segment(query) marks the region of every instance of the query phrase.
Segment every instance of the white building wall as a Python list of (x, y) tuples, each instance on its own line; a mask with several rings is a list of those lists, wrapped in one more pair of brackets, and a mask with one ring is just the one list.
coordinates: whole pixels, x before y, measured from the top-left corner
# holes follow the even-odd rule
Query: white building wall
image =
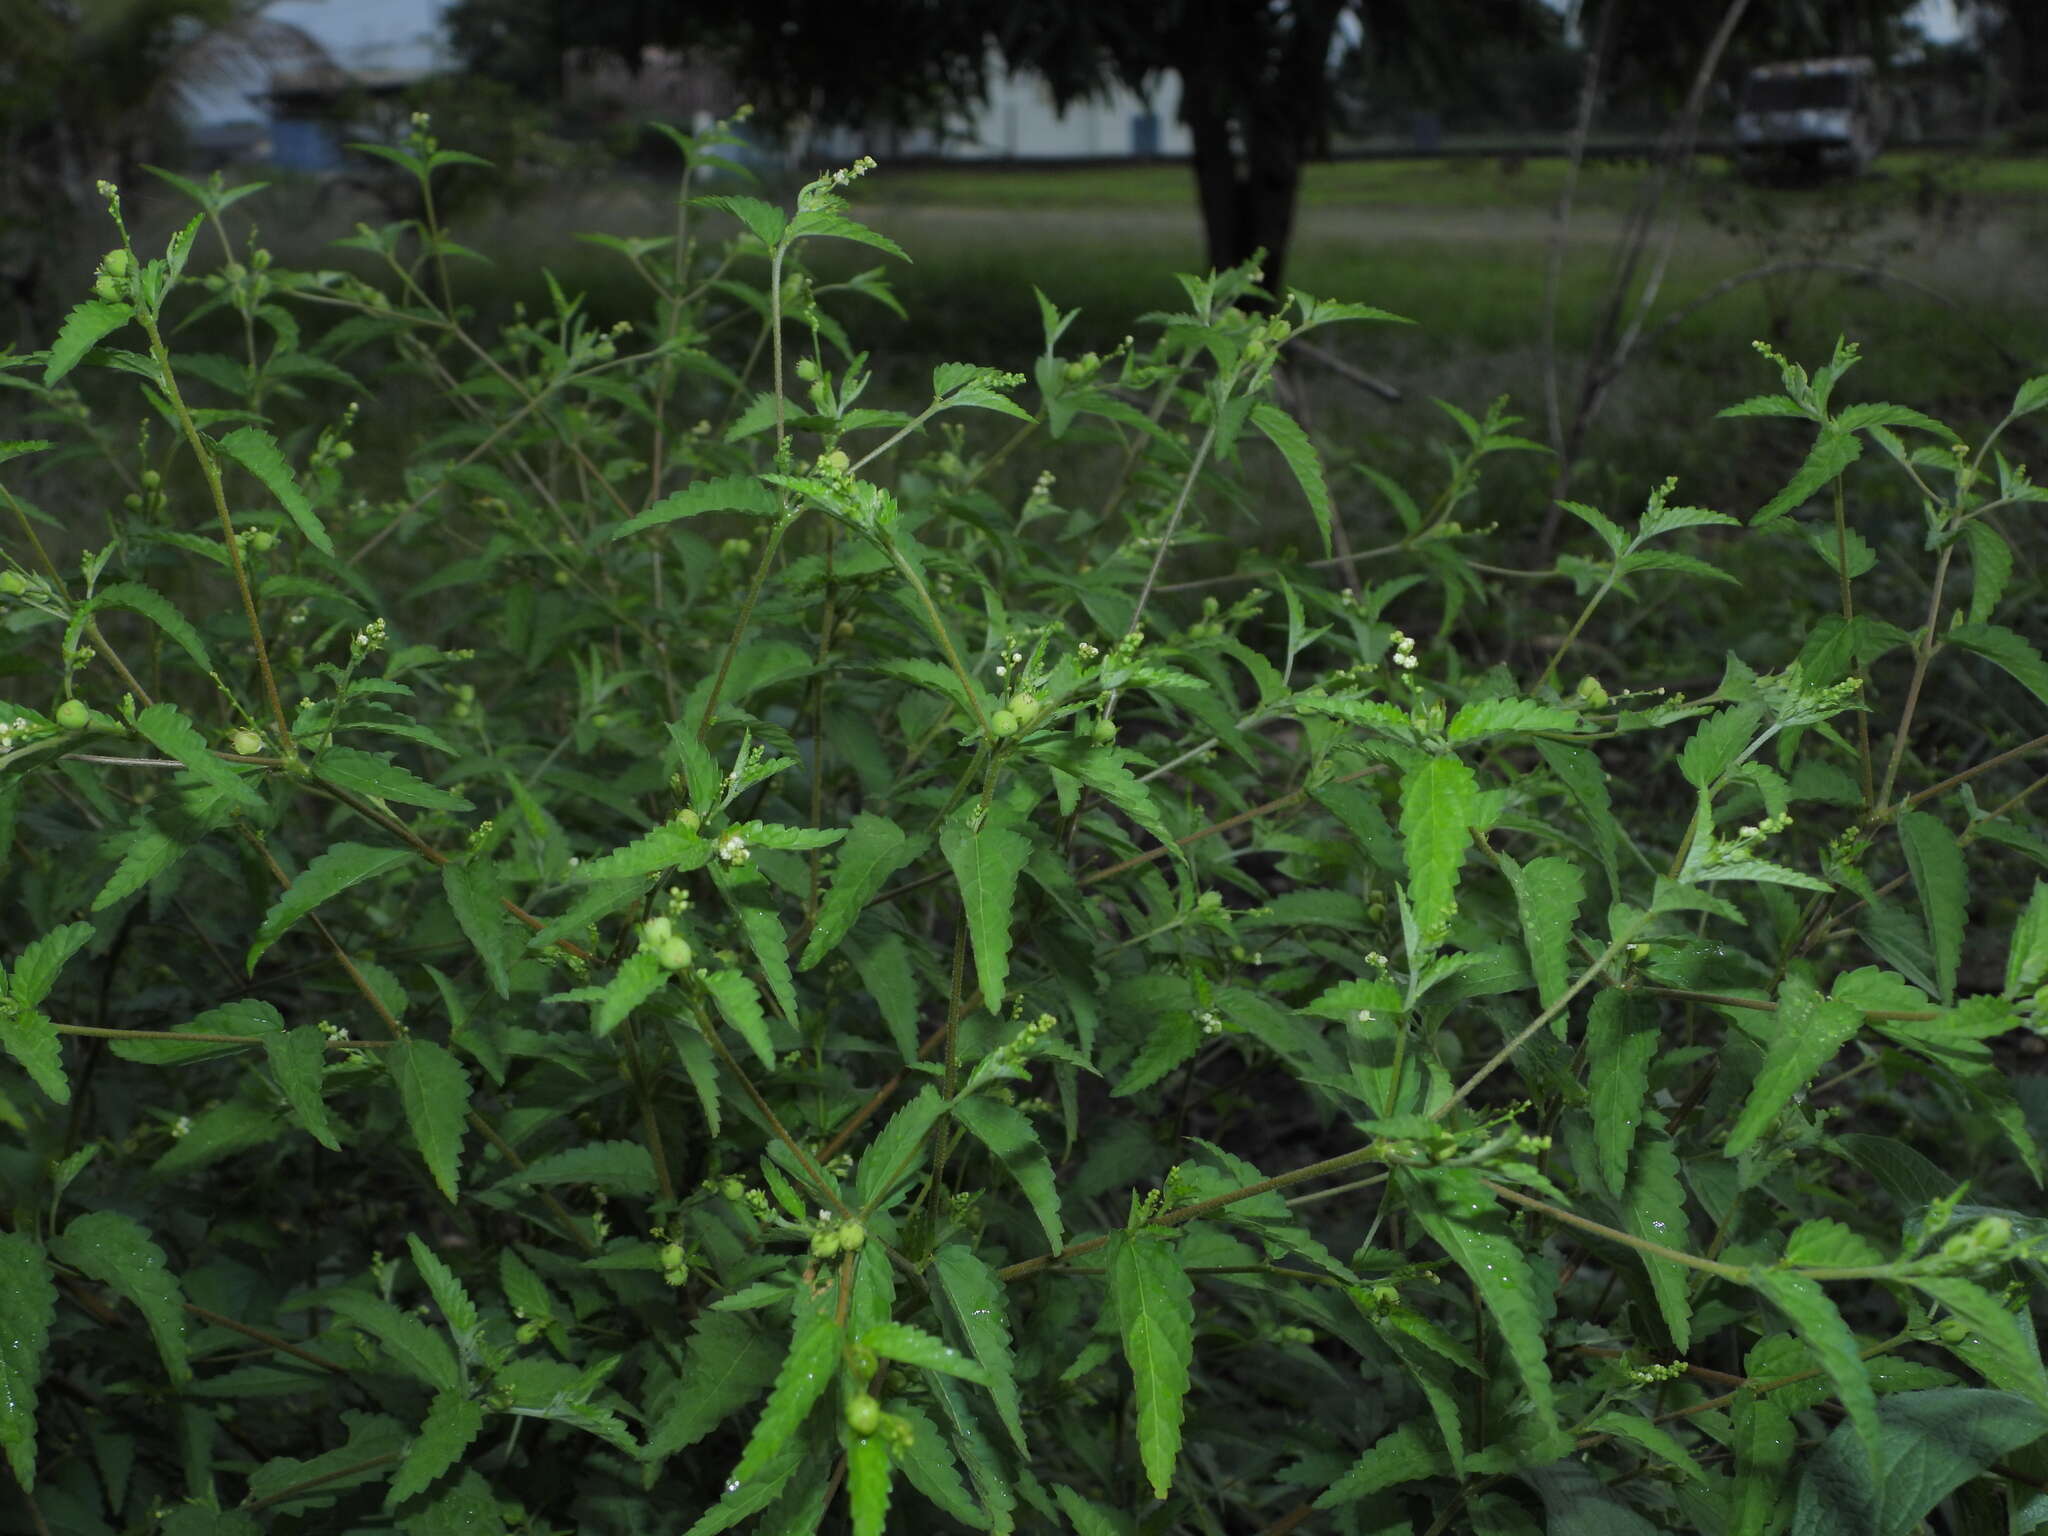
[[(1177, 75), (1167, 74), (1144, 96), (1120, 86), (1100, 98), (1071, 103), (1064, 114), (1056, 110), (1050, 90), (1037, 77), (993, 72), (988, 101), (977, 111), (951, 125), (947, 154), (965, 158), (1052, 158), (1115, 157), (1145, 154), (1184, 156), (1192, 152), (1190, 135), (1178, 118), (1180, 84)], [(1152, 120), (1149, 133), (1139, 125), (1145, 118)]]
[[(353, 73), (426, 74), (453, 64), (441, 22), (451, 0), (275, 0), (262, 11), (262, 22), (302, 33), (325, 59)], [(273, 67), (289, 71), (315, 62), (302, 56), (264, 57), (262, 52), (223, 44), (207, 71), (186, 92), (185, 117), (194, 128), (268, 119), (267, 107), (254, 98), (266, 89)]]

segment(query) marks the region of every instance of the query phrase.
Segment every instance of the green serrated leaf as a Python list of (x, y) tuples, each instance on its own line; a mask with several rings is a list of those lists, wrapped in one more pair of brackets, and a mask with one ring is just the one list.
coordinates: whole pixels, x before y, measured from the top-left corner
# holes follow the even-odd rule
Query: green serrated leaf
[[(302, 1511), (329, 1507), (336, 1493), (384, 1478), (403, 1452), (407, 1437), (403, 1425), (388, 1416), (345, 1409), (340, 1416), (348, 1431), (346, 1442), (308, 1460), (277, 1456), (250, 1473), (246, 1503), (270, 1514), (292, 1515)], [(208, 1529), (205, 1536), (243, 1536), (240, 1526)], [(429, 1526), (436, 1536), (454, 1536)], [(464, 1536), (478, 1527), (464, 1526)]]
[[(638, 1008), (666, 986), (672, 974), (662, 964), (656, 953), (643, 949), (628, 956), (609, 980), (596, 993), (592, 1019), (593, 1032), (600, 1037), (608, 1036)], [(581, 989), (575, 993), (561, 994), (554, 1000), (564, 1001), (577, 997), (587, 998), (591, 989)]]
[(1733, 1430), (1729, 1445), (1735, 1456), (1735, 1475), (1729, 1501), (1730, 1536), (1765, 1536), (1782, 1528), (1786, 1513), (1786, 1491), (1799, 1437), (1785, 1408), (1771, 1397), (1759, 1397), (1746, 1391), (1739, 1392), (1731, 1411)]
[(1567, 732), (1581, 729), (1580, 717), (1573, 712), (1531, 700), (1510, 698), (1477, 700), (1462, 706), (1450, 720), (1445, 731), (1446, 739), (1454, 743), (1470, 742), (1496, 735), (1544, 731)]
[(446, 1263), (415, 1234), (407, 1233), (407, 1244), (416, 1269), (426, 1283), (459, 1349), (467, 1356), (472, 1353), (471, 1345), (479, 1326), (478, 1310), (460, 1281)]
[(1898, 818), (1898, 830), (1932, 944), (1938, 993), (1943, 1003), (1953, 1002), (1967, 912), (1967, 873), (1962, 852), (1955, 837), (1938, 818), (1920, 811), (1905, 811)]
[(1696, 1459), (1671, 1433), (1649, 1419), (1624, 1409), (1612, 1409), (1596, 1417), (1588, 1427), (1595, 1431), (1612, 1435), (1648, 1452), (1696, 1483), (1706, 1485), (1707, 1475)]
[(890, 1194), (900, 1191), (909, 1175), (921, 1164), (928, 1135), (945, 1113), (946, 1102), (937, 1089), (927, 1083), (909, 1103), (899, 1108), (863, 1153), (856, 1172), (855, 1187), (863, 1210), (870, 1210), (887, 1205)]
[[(1659, 1133), (1646, 1134), (1635, 1149), (1620, 1200), (1625, 1229), (1638, 1238), (1685, 1252), (1687, 1227), (1677, 1151), (1668, 1137)], [(1671, 1334), (1675, 1351), (1682, 1355), (1691, 1348), (1691, 1271), (1674, 1261), (1645, 1253), (1641, 1257), (1661, 1314)]]
[(54, 1257), (104, 1284), (134, 1304), (142, 1314), (166, 1370), (175, 1385), (191, 1380), (184, 1330), (183, 1295), (177, 1279), (168, 1271), (165, 1255), (142, 1226), (132, 1218), (113, 1210), (100, 1210), (77, 1216), (51, 1246)]
[(257, 961), (287, 930), (326, 901), (356, 885), (375, 878), (411, 860), (409, 850), (339, 842), (311, 860), (270, 908), (248, 953), (245, 964), (252, 975)]
[(891, 1321), (875, 1325), (861, 1334), (860, 1342), (881, 1356), (926, 1370), (936, 1371), (986, 1386), (989, 1379), (981, 1366), (937, 1337), (906, 1323)]
[(482, 1405), (459, 1392), (443, 1390), (436, 1393), (418, 1433), (409, 1446), (386, 1495), (387, 1509), (425, 1490), (455, 1465), (482, 1429), (484, 1415)]
[(1017, 878), (1035, 846), (1026, 836), (990, 820), (977, 827), (965, 817), (950, 820), (940, 833), (940, 847), (955, 875), (966, 916), (984, 1008), (1000, 1014), (1009, 970)]
[(135, 724), (139, 732), (167, 756), (176, 760), (201, 781), (251, 811), (264, 809), (263, 797), (243, 775), (209, 752), (202, 737), (176, 705), (160, 702), (138, 713)]
[(1610, 1192), (1620, 1192), (1626, 1180), (1630, 1156), (1648, 1099), (1648, 1070), (1660, 1044), (1657, 1010), (1650, 1001), (1619, 989), (1605, 989), (1595, 997), (1588, 1013), (1585, 1053), (1588, 1064), (1590, 1107), (1594, 1125), (1596, 1170), (1601, 1181)]
[(1473, 1169), (1438, 1168), (1425, 1171), (1400, 1170), (1400, 1183), (1408, 1206), (1430, 1236), (1471, 1278), (1481, 1300), (1496, 1321), (1540, 1424), (1555, 1425), (1557, 1412), (1545, 1338), (1549, 1308), (1500, 1209), (1498, 1201)]
[(44, 1355), (58, 1297), (42, 1247), (24, 1233), (0, 1232), (0, 1445), (23, 1491), (33, 1493), (35, 1484), (38, 1390), (43, 1375)]
[(618, 1140), (594, 1142), (533, 1158), (524, 1169), (507, 1176), (505, 1183), (525, 1186), (571, 1184), (589, 1185), (626, 1196), (651, 1197), (657, 1190), (657, 1178), (650, 1151), (641, 1143)]
[(130, 305), (92, 300), (75, 305), (69, 313), (47, 355), (42, 386), (47, 389), (62, 381), (101, 339), (126, 325), (134, 315)]
[(933, 1273), (972, 1356), (982, 1367), (997, 1414), (1022, 1456), (1028, 1453), (1015, 1374), (1008, 1294), (994, 1273), (970, 1248), (957, 1243), (944, 1246), (934, 1258)]
[(705, 196), (693, 200), (696, 205), (717, 209), (728, 213), (737, 219), (765, 246), (772, 248), (780, 242), (787, 227), (787, 219), (781, 209), (760, 199), (744, 196)]
[(487, 863), (458, 863), (451, 860), (441, 866), (442, 888), (461, 929), (484, 964), (485, 973), (499, 998), (510, 997), (510, 968), (524, 948), (524, 932), (514, 928), (505, 907), (505, 891), (495, 868)]
[(864, 812), (855, 817), (839, 853), (833, 880), (819, 905), (816, 919), (797, 968), (806, 971), (832, 952), (889, 878), (917, 855), (923, 845), (887, 818)]
[(1448, 1460), (1422, 1423), (1410, 1419), (1378, 1440), (1334, 1483), (1315, 1500), (1316, 1509), (1337, 1508), (1406, 1483), (1444, 1474), (1449, 1470)]
[(1278, 407), (1262, 401), (1252, 406), (1249, 419), (1280, 453), (1301, 489), (1315, 518), (1326, 556), (1331, 553), (1333, 508), (1320, 458), (1306, 432), (1288, 413)]
[(146, 586), (131, 582), (121, 582), (102, 588), (76, 610), (80, 614), (110, 608), (125, 608), (141, 614), (153, 622), (206, 673), (215, 669), (209, 652), (198, 632), (168, 598)]
[(1780, 992), (1775, 1031), (1743, 1109), (1723, 1146), (1724, 1156), (1735, 1157), (1751, 1149), (1795, 1095), (1806, 1086), (1861, 1027), (1862, 1012), (1850, 1004), (1821, 998), (1811, 985), (1795, 979), (1788, 980)]
[(785, 1019), (794, 1022), (799, 1016), (800, 1010), (788, 957), (788, 939), (775, 909), (754, 899), (741, 899), (735, 904), (742, 930), (760, 969), (769, 994)]
[(327, 1054), (325, 1037), (316, 1025), (304, 1025), (287, 1033), (267, 1032), (261, 1036), (271, 1070), (296, 1119), (318, 1142), (332, 1150), (339, 1150), (341, 1142), (323, 1098), (322, 1088)]
[(463, 1131), (470, 1104), (471, 1085), (465, 1069), (441, 1045), (410, 1035), (382, 1054), (399, 1091), (402, 1108), (415, 1141), (437, 1186), (452, 1204), (457, 1199)]
[(258, 427), (243, 426), (215, 441), (214, 446), (254, 475), (269, 490), (308, 541), (324, 555), (333, 556), (335, 551), (331, 540), (272, 435)]
[(798, 1318), (790, 1345), (761, 1414), (738, 1463), (726, 1483), (729, 1492), (739, 1490), (761, 1474), (794, 1439), (811, 1409), (832, 1382), (843, 1333), (830, 1307), (806, 1312)]
[(392, 755), (347, 747), (330, 747), (320, 755), (313, 768), (318, 778), (350, 792), (434, 810), (465, 811), (472, 809), (472, 803), (461, 795), (435, 787), (392, 761)]
[(400, 1368), (438, 1392), (458, 1392), (461, 1387), (461, 1371), (457, 1358), (446, 1337), (416, 1316), (381, 1298), (360, 1290), (344, 1289), (322, 1293), (321, 1304), (336, 1315), (377, 1340)]
[(735, 969), (701, 973), (699, 978), (712, 999), (720, 1016), (752, 1049), (764, 1068), (773, 1068), (775, 1055), (767, 1018), (762, 1007), (758, 990), (748, 977)]
[(58, 1104), (69, 1104), (71, 1092), (63, 1061), (62, 1038), (53, 1020), (36, 1008), (16, 1005), (0, 1012), (0, 1044), (26, 1071), (39, 1089)]
[(850, 1437), (846, 1453), (846, 1475), (848, 1500), (853, 1536), (883, 1536), (889, 1508), (892, 1465), (888, 1441), (880, 1434)]
[(1972, 1353), (1966, 1358), (2000, 1386), (2020, 1394), (2044, 1411), (2048, 1411), (2048, 1374), (2030, 1328), (2023, 1325), (2005, 1306), (2002, 1299), (1970, 1280), (1955, 1276), (1939, 1277), (1914, 1277), (1911, 1282), (1967, 1326)]
[(987, 1530), (990, 1522), (976, 1506), (962, 1478), (950, 1445), (936, 1424), (919, 1408), (903, 1398), (891, 1401), (888, 1410), (908, 1426), (910, 1433), (908, 1444), (895, 1446), (896, 1461), (910, 1485), (953, 1519), (975, 1530)]
[(1940, 637), (1945, 643), (1963, 648), (1990, 660), (2028, 689), (2038, 701), (2048, 705), (2048, 664), (2030, 641), (2006, 627), (1985, 623), (1965, 623), (1952, 626)]
[(975, 1094), (956, 1101), (951, 1108), (956, 1119), (997, 1158), (1024, 1193), (1044, 1231), (1050, 1247), (1056, 1251), (1063, 1246), (1063, 1224), (1057, 1188), (1050, 1162), (1029, 1119), (1015, 1108)]
[(1750, 1282), (1782, 1312), (1825, 1371), (1864, 1446), (1873, 1468), (1878, 1465), (1882, 1450), (1881, 1424), (1868, 1369), (1852, 1332), (1820, 1285), (1807, 1277), (1784, 1270), (1757, 1268), (1750, 1271)]
[(1856, 1427), (1845, 1424), (1805, 1459), (1788, 1536), (1911, 1536), (1950, 1493), (2008, 1454), (2048, 1433), (2048, 1412), (2012, 1394), (1958, 1387), (1890, 1394), (1875, 1410), (1880, 1424), (1874, 1465), (1858, 1452)]
[(1409, 771), (1402, 782), (1400, 825), (1409, 875), (1408, 895), (1416, 926), (1432, 949), (1454, 910), (1459, 869), (1472, 839), (1471, 825), (1477, 818), (1478, 788), (1470, 768), (1459, 758), (1447, 755), (1430, 757)]
[(1751, 520), (1751, 527), (1765, 526), (1802, 505), (1837, 478), (1862, 454), (1862, 438), (1829, 426), (1823, 432), (1806, 459), (1787, 486), (1762, 507)]
[(1761, 705), (1743, 703), (1729, 706), (1702, 721), (1678, 757), (1680, 771), (1688, 783), (1701, 790), (1711, 789), (1736, 761), (1740, 753), (1750, 744), (1763, 713)]
[(1132, 1372), (1139, 1453), (1154, 1498), (1167, 1498), (1179, 1453), (1193, 1350), (1193, 1289), (1169, 1240), (1143, 1231), (1120, 1233), (1111, 1243), (1107, 1264), (1109, 1296), (1126, 1359)]
[(2008, 949), (2008, 960), (2004, 990), (2009, 997), (2035, 990), (2048, 975), (2048, 885), (2037, 879), (2027, 905), (2014, 927)]
[(1539, 1001), (1546, 1009), (1562, 995), (1569, 982), (1571, 929), (1585, 895), (1584, 879), (1577, 866), (1562, 857), (1542, 856), (1523, 866), (1507, 865), (1515, 893), (1525, 948), (1537, 983)]
[(610, 536), (614, 540), (681, 519), (716, 512), (740, 512), (765, 517), (775, 516), (778, 509), (772, 490), (752, 475), (736, 475), (699, 481), (658, 500), (642, 512), (615, 528)]
[(682, 1372), (674, 1391), (659, 1398), (647, 1439), (647, 1457), (654, 1462), (692, 1446), (767, 1388), (775, 1377), (779, 1356), (774, 1341), (734, 1312), (704, 1311), (693, 1320)]
[(599, 858), (587, 860), (574, 871), (574, 878), (583, 882), (623, 879), (653, 875), (669, 870), (685, 872), (703, 867), (712, 857), (714, 843), (681, 823), (670, 822)]
[(132, 829), (123, 842), (120, 861), (92, 902), (91, 911), (101, 911), (127, 898), (173, 867), (189, 850), (190, 845), (170, 836), (151, 823), (143, 821)]

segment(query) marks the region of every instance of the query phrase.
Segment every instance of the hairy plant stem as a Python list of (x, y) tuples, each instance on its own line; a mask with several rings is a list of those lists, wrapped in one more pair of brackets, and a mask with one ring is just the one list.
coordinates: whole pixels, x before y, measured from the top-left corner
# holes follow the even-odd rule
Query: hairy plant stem
[[(215, 1044), (254, 1047), (262, 1045), (262, 1036), (239, 1035), (175, 1030), (139, 1030), (57, 1023), (54, 1027), (58, 1033), (84, 1037), (177, 1044)], [(380, 1040), (347, 1037), (324, 1041), (325, 1049), (340, 1051), (360, 1049), (385, 1049), (397, 1044), (397, 1040)]]
[(834, 1207), (840, 1215), (850, 1217), (853, 1213), (835, 1193), (833, 1183), (818, 1163), (784, 1125), (751, 1077), (732, 1054), (702, 1006), (697, 1009), (699, 1030), (724, 1068), (740, 1086), (771, 1133), (790, 1151), (814, 1186), (814, 1191), (820, 1203)]
[(249, 630), (253, 653), (272, 714), (281, 755), (290, 760), (295, 754), (288, 717), (276, 682), (253, 591), (242, 556), (218, 463), (200, 433), (180, 392), (168, 350), (154, 317), (140, 304), (133, 311), (144, 330), (159, 373), (158, 381), (188, 446), (201, 468), (219, 520), (224, 547)]
[[(1836, 544), (1840, 610), (1845, 627), (1852, 635), (1855, 615), (1849, 566), (1848, 533), (1843, 480), (1837, 475), (1833, 488), (1833, 508)], [(1858, 711), (1858, 746), (1860, 787), (1864, 806), (1867, 812), (1874, 805), (1872, 753), (1867, 711)], [(1869, 673), (1856, 654), (1852, 639), (1851, 654), (1856, 676), (1861, 679), (1867, 692)]]
[[(1176, 1206), (1153, 1217), (1152, 1226), (1175, 1226), (1191, 1221), (1246, 1199), (1384, 1159), (1387, 1153), (1381, 1143), (1376, 1143), (1184, 1206)], [(1106, 1234), (1010, 1265), (996, 1272), (998, 1280), (1008, 1283), (1106, 1246), (1116, 1234)]]
[(1549, 1006), (1484, 1063), (1443, 1103), (1429, 1113), (1429, 1119), (1440, 1120), (1461, 1103), (1488, 1077), (1507, 1062), (1532, 1038), (1565, 1010), (1576, 996), (1594, 981), (1649, 921), (1651, 917), (1646, 911), (1613, 939), (1597, 959)]
[(1915, 645), (1913, 671), (1876, 802), (1880, 807), (1889, 802), (1894, 783), (1905, 753), (1929, 663), (1941, 644), (1938, 625), (1946, 577), (1955, 545), (1951, 543), (1942, 547), (1937, 559), (1924, 628)]

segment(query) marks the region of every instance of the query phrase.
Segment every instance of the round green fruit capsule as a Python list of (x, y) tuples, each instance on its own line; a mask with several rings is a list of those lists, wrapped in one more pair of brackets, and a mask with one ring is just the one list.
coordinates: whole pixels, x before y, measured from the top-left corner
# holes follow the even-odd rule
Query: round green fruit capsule
[(659, 963), (668, 970), (679, 971), (686, 969), (692, 963), (693, 951), (689, 943), (680, 936), (672, 936), (660, 942), (655, 951)]
[(847, 1425), (855, 1434), (864, 1438), (873, 1434), (881, 1427), (882, 1411), (878, 1400), (864, 1391), (851, 1399), (846, 1406), (845, 1415)]
[(840, 1248), (847, 1253), (856, 1252), (864, 1245), (867, 1235), (864, 1225), (858, 1221), (850, 1221), (839, 1227), (837, 1235)]
[(131, 269), (131, 258), (126, 250), (118, 248), (109, 251), (102, 259), (99, 267), (110, 277), (119, 278), (126, 275)]
[(240, 756), (252, 756), (261, 752), (264, 744), (261, 735), (255, 731), (246, 728), (236, 730), (231, 737), (230, 744), (233, 751)]
[(861, 1381), (868, 1382), (872, 1380), (880, 1368), (879, 1358), (873, 1348), (863, 1343), (857, 1343), (849, 1350), (849, 1362), (854, 1373)]
[(162, 482), (161, 473), (154, 469), (146, 469), (141, 476), (141, 482), (145, 490), (152, 491), (160, 489)]
[(997, 709), (989, 718), (989, 729), (991, 734), (1000, 738), (1006, 738), (1015, 735), (1019, 727), (1018, 719), (1009, 709)]
[(1020, 690), (1009, 699), (1007, 706), (1008, 710), (1017, 720), (1020, 726), (1028, 726), (1041, 712), (1043, 706), (1036, 696), (1029, 692)]
[(90, 715), (87, 706), (76, 698), (64, 700), (57, 708), (54, 717), (57, 724), (67, 730), (76, 731), (85, 729), (89, 723)]
[(1114, 722), (1107, 718), (1097, 720), (1092, 730), (1093, 740), (1099, 745), (1108, 745), (1114, 743), (1116, 736), (1116, 728)]
[(17, 570), (0, 571), (0, 594), (11, 596), (21, 596), (29, 590), (29, 580)]

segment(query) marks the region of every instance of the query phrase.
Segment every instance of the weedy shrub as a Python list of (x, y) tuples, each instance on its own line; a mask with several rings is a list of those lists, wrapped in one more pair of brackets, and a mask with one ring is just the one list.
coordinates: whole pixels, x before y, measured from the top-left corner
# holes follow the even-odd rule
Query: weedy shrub
[[(1837, 400), (1853, 348), (1732, 409), (1813, 446), (1739, 536), (1809, 570), (1810, 613), (1731, 616), (1686, 656), (1631, 652), (1635, 618), (1712, 589), (1739, 520), (1655, 489), (1638, 515), (1581, 507), (1555, 610), (1490, 565), (1474, 499), (1488, 457), (1529, 448), (1502, 410), (1453, 418), (1442, 485), (1372, 487), (1399, 525), (1356, 564), (1265, 560), (1265, 588), (1185, 589), (1175, 556), (1205, 541), (1257, 546), (1296, 485), (1324, 535), (1360, 505), (1273, 396), (1275, 360), (1303, 332), (1390, 316), (1297, 293), (1265, 305), (1249, 269), (1183, 281), (1185, 304), (1109, 357), (1061, 353), (1069, 315), (1041, 297), (1045, 344), (1027, 376), (953, 363), (914, 407), (871, 401), (859, 316), (891, 298), (880, 269), (819, 284), (802, 257), (827, 239), (901, 252), (849, 214), (842, 171), (795, 202), (690, 195), (721, 138), (676, 139), (688, 165), (671, 239), (600, 239), (650, 295), (644, 324), (599, 332), (572, 295), (488, 338), (468, 327), (432, 178), (462, 160), (420, 126), (395, 157), (427, 213), (353, 238), (388, 278), (282, 269), (230, 237), (235, 190), (172, 179), (201, 210), (158, 257), (121, 238), (47, 352), (0, 358), (0, 376), (43, 436), (6, 443), (0, 845), (4, 853), (0, 1443), (23, 1494), (10, 1531), (793, 1532), (797, 1531), (1904, 1532), (1940, 1503), (1972, 1530), (2029, 1529), (2048, 1467), (2048, 1382), (2034, 1333), (2041, 1079), (2015, 1074), (2048, 974), (2047, 846), (2027, 818), (2048, 668), (2000, 613), (2029, 586), (2000, 527), (2044, 497), (1994, 444), (2048, 399), (2041, 377), (1974, 446), (1912, 408)], [(1913, 485), (1925, 539), (1859, 529), (1860, 455)], [(357, 459), (354, 399), (414, 402), (407, 461)], [(1543, 661), (1488, 665), (1461, 645), (1480, 607)], [(1804, 639), (1768, 670), (1720, 654), (1775, 625)], [(1705, 657), (1722, 676), (1698, 698), (1664, 689)]]

